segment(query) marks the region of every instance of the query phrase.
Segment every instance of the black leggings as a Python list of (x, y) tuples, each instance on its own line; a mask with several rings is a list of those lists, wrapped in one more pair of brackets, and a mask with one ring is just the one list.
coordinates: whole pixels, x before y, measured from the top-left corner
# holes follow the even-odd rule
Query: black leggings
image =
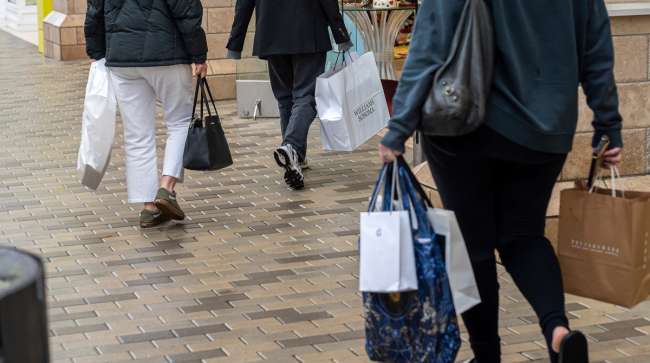
[(517, 286), (532, 306), (537, 315), (549, 348), (549, 354), (553, 363), (557, 363), (557, 355), (550, 348), (553, 330), (559, 326), (568, 327), (560, 268), (552, 246), (545, 236), (545, 217), (552, 190), (566, 159), (566, 155), (540, 153), (518, 146), (485, 127), (473, 134), (459, 138), (437, 138), (427, 137), (423, 139), (424, 149), (442, 198), (445, 208), (455, 211), (469, 251), (482, 300), (480, 305), (463, 314), (463, 319), (470, 336), (470, 341), (477, 363), (499, 363), (501, 358), (498, 324), (499, 300), (495, 250), (499, 252), (501, 260)]

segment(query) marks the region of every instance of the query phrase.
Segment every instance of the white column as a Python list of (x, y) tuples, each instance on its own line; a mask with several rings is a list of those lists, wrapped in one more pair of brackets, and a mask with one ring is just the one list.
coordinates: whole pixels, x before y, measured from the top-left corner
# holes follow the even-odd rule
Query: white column
[(6, 23), (7, 6), (8, 0), (0, 0), (0, 27), (4, 27)]

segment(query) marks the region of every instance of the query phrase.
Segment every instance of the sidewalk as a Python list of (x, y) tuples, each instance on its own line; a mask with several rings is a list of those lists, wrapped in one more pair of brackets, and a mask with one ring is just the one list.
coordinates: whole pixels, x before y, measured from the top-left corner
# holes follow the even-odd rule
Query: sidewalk
[[(292, 362), (365, 362), (362, 311), (357, 286), (357, 257), (358, 213), (363, 210), (378, 168), (373, 145), (351, 153), (325, 153), (320, 151), (316, 126), (311, 136), (311, 164), (304, 192), (288, 191), (270, 153), (280, 136), (276, 120), (239, 120), (232, 102), (219, 104), (236, 165), (221, 172), (201, 173), (189, 172), (178, 193), (189, 218), (182, 223), (142, 232), (136, 226), (140, 205), (126, 205), (122, 139), (117, 140), (109, 173), (97, 193), (81, 188), (75, 171), (87, 62), (57, 62), (41, 59), (34, 47), (0, 31), (0, 167), (0, 242), (41, 254), (47, 263), (51, 346), (55, 363), (109, 363)], [(593, 362), (650, 363), (650, 302), (633, 311), (569, 296), (572, 324), (590, 334)], [(503, 362), (542, 362), (546, 352), (532, 310), (523, 300), (506, 274), (501, 270)], [(458, 361), (470, 357), (465, 344)]]

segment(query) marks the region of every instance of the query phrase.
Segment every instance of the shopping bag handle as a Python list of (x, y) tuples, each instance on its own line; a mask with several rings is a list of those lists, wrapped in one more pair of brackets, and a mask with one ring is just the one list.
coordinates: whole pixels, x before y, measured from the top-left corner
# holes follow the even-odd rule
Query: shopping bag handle
[(403, 155), (401, 155), (396, 158), (400, 164), (400, 166), (404, 169), (408, 176), (412, 181), (412, 185), (414, 186), (415, 190), (425, 202), (427, 207), (432, 208), (434, 207), (433, 204), (414, 174), (405, 159)]
[[(401, 191), (399, 189), (399, 179), (398, 170), (399, 166), (397, 161), (390, 163), (385, 163), (380, 171), (380, 175), (373, 189), (368, 209), (368, 212), (372, 212), (376, 210), (376, 205), (380, 192), (382, 189), (384, 193), (382, 210), (390, 212), (394, 211), (393, 203), (396, 193), (398, 194), (398, 200), (400, 200)], [(388, 179), (388, 177), (389, 172), (392, 178)]]
[(339, 58), (340, 60), (342, 55), (341, 65), (342, 64), (347, 64), (345, 58), (346, 54), (347, 54), (350, 60), (350, 63), (354, 62), (353, 61), (351, 54), (349, 50), (345, 50), (347, 51), (338, 52), (336, 60), (335, 60), (333, 68), (336, 69), (336, 68), (339, 64)]
[(381, 186), (385, 180), (386, 174), (388, 171), (388, 163), (385, 163), (380, 170), (380, 173), (372, 192), (368, 208), (369, 213), (375, 211), (376, 204)]
[[(411, 219), (411, 228), (419, 233), (422, 239), (430, 240), (433, 241), (436, 234), (433, 226), (428, 219), (427, 212), (427, 206), (424, 198), (418, 194), (414, 183), (406, 168), (402, 165), (400, 168), (400, 176), (402, 180), (401, 184), (404, 196), (403, 199), (404, 208), (409, 211), (409, 219)], [(414, 215), (416, 224), (413, 223), (413, 217)]]
[(626, 190), (624, 181), (617, 166), (610, 166), (610, 174), (611, 186), (607, 186), (605, 179), (601, 174), (596, 175), (596, 176), (588, 190), (590, 194), (596, 190), (598, 181), (602, 181), (606, 187), (611, 188), (611, 196), (615, 198), (618, 197), (617, 192), (617, 179), (620, 183), (621, 197), (625, 198), (625, 190)]

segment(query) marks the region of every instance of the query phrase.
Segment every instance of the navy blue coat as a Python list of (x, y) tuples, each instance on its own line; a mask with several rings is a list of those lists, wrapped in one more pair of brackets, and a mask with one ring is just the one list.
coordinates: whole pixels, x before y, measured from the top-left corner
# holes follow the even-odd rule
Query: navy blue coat
[[(571, 150), (578, 117), (578, 86), (582, 85), (589, 106), (594, 112), (595, 143), (604, 134), (610, 136), (612, 148), (622, 146), (621, 128), (622, 124), (614, 75), (614, 55), (609, 18), (604, 0), (489, 0), (494, 22), (497, 53), (494, 83), (488, 101), (486, 120), (487, 125), (510, 140), (534, 150), (553, 153), (566, 153)], [(418, 12), (411, 47), (393, 103), (394, 116), (389, 124), (389, 131), (382, 141), (384, 145), (403, 152), (405, 140), (412, 135), (420, 122), (422, 105), (431, 87), (433, 76), (448, 56), (450, 46), (465, 0), (424, 0)]]

